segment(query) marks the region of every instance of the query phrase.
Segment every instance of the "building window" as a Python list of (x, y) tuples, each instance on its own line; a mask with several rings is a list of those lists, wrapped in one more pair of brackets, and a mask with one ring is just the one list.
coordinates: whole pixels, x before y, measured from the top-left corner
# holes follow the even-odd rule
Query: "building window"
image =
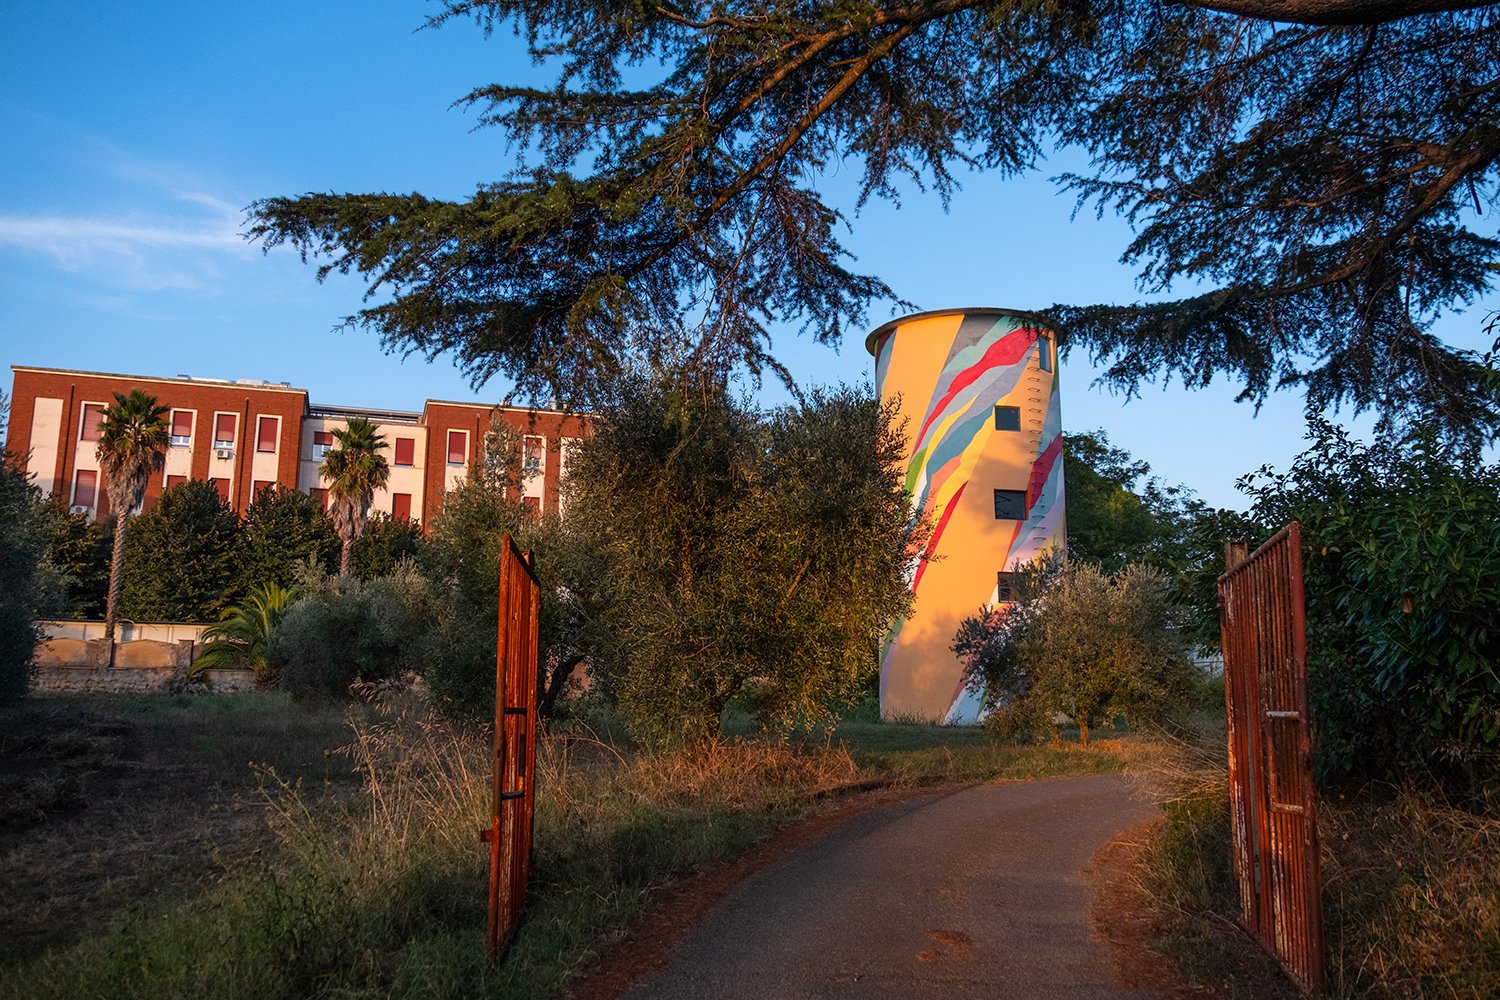
[(314, 501), (326, 512), (328, 509), (328, 490), (325, 488), (316, 488), (311, 489), (310, 494)]
[(449, 430), (447, 437), (447, 464), (461, 466), (467, 463), (467, 447), (468, 435), (466, 431)]
[(409, 438), (396, 438), (395, 443), (395, 459), (394, 464), (398, 466), (414, 466), (415, 439)]
[(193, 427), (194, 412), (185, 410), (176, 410), (172, 412), (170, 444), (175, 447), (190, 447)]
[(544, 471), (545, 457), (545, 439), (540, 436), (534, 436), (528, 435), (523, 438), (523, 474), (528, 477), (541, 475)]
[(85, 508), (91, 510), (96, 506), (97, 496), (97, 472), (93, 470), (78, 470), (76, 474), (75, 487), (73, 495), (73, 505), (75, 512), (79, 508)]
[(997, 575), (997, 603), (1013, 603), (1018, 600), (1017, 573), (1001, 571)]
[(82, 420), (80, 436), (80, 441), (91, 442), (98, 442), (104, 407), (100, 404), (84, 404), (82, 410)]
[(312, 455), (314, 459), (322, 459), (333, 448), (334, 440), (332, 431), (315, 431), (313, 435), (313, 442)]
[(533, 496), (526, 496), (522, 498), (526, 516), (531, 519), (539, 517), (541, 510), (541, 501), (539, 497)]
[(187, 477), (182, 475), (167, 475), (165, 479), (165, 488), (170, 489), (180, 485), (186, 482)]
[(220, 413), (215, 415), (214, 436), (214, 448), (219, 449), (232, 449), (235, 443), (237, 418), (232, 414)]
[(995, 519), (1000, 520), (1026, 520), (1026, 492), (1022, 490), (1007, 490), (995, 489), (994, 494), (994, 503)]
[(274, 486), (274, 481), (267, 481), (257, 480), (253, 482), (252, 495), (252, 500), (259, 497), (259, 494), (264, 490), (269, 489)]
[(403, 493), (392, 493), (392, 518), (399, 520), (411, 520), (411, 494)]
[(1049, 336), (1043, 335), (1038, 337), (1038, 362), (1041, 371), (1048, 372), (1053, 371), (1052, 344)]
[(994, 429), (1001, 431), (1017, 431), (1021, 430), (1020, 415), (1020, 406), (1001, 406), (997, 405), (994, 410)]
[(209, 478), (209, 483), (218, 494), (220, 498), (224, 503), (228, 504), (229, 500), (229, 482), (227, 478), (219, 477)]
[(259, 416), (257, 426), (257, 453), (275, 453), (277, 449), (277, 442), (279, 427), (279, 419), (275, 417)]

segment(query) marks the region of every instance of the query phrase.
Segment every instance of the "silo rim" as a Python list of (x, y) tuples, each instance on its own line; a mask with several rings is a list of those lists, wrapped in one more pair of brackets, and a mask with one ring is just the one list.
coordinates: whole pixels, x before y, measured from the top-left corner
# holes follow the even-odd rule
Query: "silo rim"
[(1053, 329), (1052, 321), (1042, 314), (1026, 310), (997, 307), (970, 307), (966, 308), (951, 308), (918, 312), (890, 320), (880, 325), (866, 337), (865, 344), (867, 352), (874, 356), (878, 339), (884, 334), (897, 326), (918, 320), (951, 315), (993, 314), (1011, 316), (1021, 319), (1033, 321), (1049, 330)]

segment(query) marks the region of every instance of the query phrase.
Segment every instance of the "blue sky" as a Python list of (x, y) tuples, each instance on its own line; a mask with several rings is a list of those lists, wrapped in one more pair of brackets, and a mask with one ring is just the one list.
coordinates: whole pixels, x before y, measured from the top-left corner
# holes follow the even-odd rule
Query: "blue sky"
[[(321, 3), (60, 5), (18, 0), (7, 9), (0, 53), (0, 362), (156, 375), (265, 378), (306, 387), (316, 402), (416, 409), (425, 398), (498, 400), (507, 387), (494, 382), (475, 392), (449, 362), (387, 356), (368, 333), (335, 331), (339, 318), (359, 308), (362, 286), (337, 276), (320, 286), (292, 251), (263, 252), (242, 240), (243, 208), (256, 198), (314, 191), (413, 191), (459, 199), (512, 165), (501, 132), (473, 129), (473, 117), (449, 105), (474, 85), (543, 79), (514, 39), (457, 22), (438, 30), (417, 30), (434, 7), (419, 0)], [(1072, 204), (1046, 181), (1056, 164), (1021, 182), (970, 174), (946, 214), (935, 196), (911, 193), (899, 207), (879, 202), (855, 216), (845, 240), (861, 270), (877, 274), (924, 310), (977, 304), (1041, 309), (1055, 302), (1134, 301), (1133, 272), (1116, 261), (1131, 233), (1119, 220), (1070, 215)], [(1238, 389), (1222, 382), (1202, 392), (1152, 386), (1130, 402), (1095, 387), (1085, 358), (1075, 354), (1063, 367), (1064, 425), (1077, 430), (1099, 427), (1169, 481), (1186, 483), (1212, 504), (1241, 506), (1234, 478), (1265, 463), (1284, 465), (1301, 449), (1301, 398), (1277, 393), (1259, 412), (1232, 400)], [(871, 367), (859, 336), (835, 352), (787, 332), (776, 337), (776, 349), (801, 384), (868, 379)], [(1479, 348), (1483, 306), (1439, 328), (1452, 343)], [(854, 175), (828, 176), (828, 191), (846, 204)], [(871, 326), (893, 317), (888, 302), (871, 310)], [(762, 398), (779, 403), (785, 394), (768, 384)]]

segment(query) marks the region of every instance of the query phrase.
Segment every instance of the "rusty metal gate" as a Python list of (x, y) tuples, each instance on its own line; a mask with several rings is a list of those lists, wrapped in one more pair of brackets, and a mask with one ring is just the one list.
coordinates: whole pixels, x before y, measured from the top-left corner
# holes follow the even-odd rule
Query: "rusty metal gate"
[(534, 812), (535, 731), (538, 677), (538, 627), (539, 589), (530, 553), (523, 555), (508, 533), (502, 541), (499, 572), (499, 609), (496, 673), (492, 814), (489, 828), (481, 830), (481, 839), (488, 843), (490, 860), (487, 942), (492, 961), (507, 948), (519, 921), (529, 876)]
[(1320, 994), (1324, 985), (1322, 901), (1311, 755), (1305, 650), (1305, 619), (1299, 524), (1292, 522), (1246, 558), (1243, 546), (1227, 548), (1227, 570), (1218, 583), (1224, 661), (1235, 872), (1239, 883), (1244, 925), (1306, 991)]

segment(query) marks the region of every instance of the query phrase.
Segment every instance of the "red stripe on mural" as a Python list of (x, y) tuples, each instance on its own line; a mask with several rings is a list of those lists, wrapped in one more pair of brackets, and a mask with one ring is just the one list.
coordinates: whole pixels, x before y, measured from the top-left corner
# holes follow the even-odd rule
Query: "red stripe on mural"
[(1030, 481), (1028, 485), (1027, 502), (1028, 514), (1030, 508), (1038, 499), (1055, 463), (1062, 456), (1063, 438), (1060, 433), (1053, 440), (1033, 465)]
[(929, 413), (915, 440), (920, 444), (931, 424), (955, 396), (993, 366), (1014, 364), (1022, 358), (1037, 338), (1037, 333), (1032, 329), (1023, 327), (1013, 331), (991, 345), (979, 361), (959, 373), (944, 396)]
[(960, 498), (969, 482), (965, 481), (956, 491), (935, 528), (923, 555), (924, 557), (918, 567), (912, 585), (912, 591), (915, 595), (930, 558), (935, 551), (947, 523), (956, 509)]

